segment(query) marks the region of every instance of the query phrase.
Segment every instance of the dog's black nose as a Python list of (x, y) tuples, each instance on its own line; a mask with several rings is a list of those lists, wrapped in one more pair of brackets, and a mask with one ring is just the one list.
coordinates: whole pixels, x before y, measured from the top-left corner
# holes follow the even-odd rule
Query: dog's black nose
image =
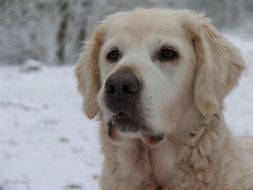
[(105, 84), (106, 102), (108, 107), (112, 112), (117, 113), (121, 111), (126, 111), (137, 101), (135, 101), (138, 94), (140, 90), (140, 83), (136, 76), (132, 73), (128, 72), (119, 72), (112, 74), (107, 80)]

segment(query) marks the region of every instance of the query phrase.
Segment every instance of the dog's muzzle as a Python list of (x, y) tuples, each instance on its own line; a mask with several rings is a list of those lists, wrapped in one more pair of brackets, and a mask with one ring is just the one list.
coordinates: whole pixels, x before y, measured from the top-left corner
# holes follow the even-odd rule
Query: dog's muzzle
[(129, 112), (130, 109), (131, 111), (131, 107), (136, 105), (137, 97), (139, 96), (140, 92), (140, 83), (136, 76), (132, 73), (128, 72), (118, 72), (113, 74), (107, 79), (107, 80), (105, 84), (105, 99), (107, 106), (111, 112), (115, 113), (124, 112)]
[(105, 84), (105, 100), (106, 106), (114, 115), (108, 123), (108, 136), (113, 138), (113, 134), (117, 132), (127, 134), (135, 134), (141, 138), (149, 144), (155, 144), (163, 139), (163, 134), (159, 133), (154, 133), (149, 126), (145, 124), (145, 120), (142, 113), (143, 109), (141, 105), (140, 96), (141, 98), (141, 91), (142, 85), (138, 79), (133, 73), (129, 72), (118, 72), (111, 75), (107, 80)]

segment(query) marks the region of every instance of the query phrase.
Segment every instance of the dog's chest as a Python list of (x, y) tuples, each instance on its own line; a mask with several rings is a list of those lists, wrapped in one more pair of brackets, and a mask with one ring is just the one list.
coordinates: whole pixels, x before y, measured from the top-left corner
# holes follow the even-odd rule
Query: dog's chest
[(172, 171), (173, 165), (171, 154), (166, 150), (164, 150), (164, 147), (158, 148), (151, 148), (147, 146), (142, 143), (137, 143), (133, 146), (129, 146), (119, 149), (118, 156), (119, 165), (118, 172), (120, 172), (120, 176), (125, 179), (129, 179), (131, 181), (139, 181), (141, 184), (145, 181), (155, 181), (158, 185), (163, 186), (167, 186), (168, 182), (172, 175), (170, 171)]
[(172, 180), (173, 174), (170, 172), (173, 171), (174, 164), (172, 155), (169, 150), (164, 149), (164, 147), (156, 147), (152, 149), (151, 148), (150, 159), (151, 165), (153, 173), (154, 176), (156, 181), (161, 185), (164, 186), (168, 184), (168, 180), (169, 182), (171, 178)]

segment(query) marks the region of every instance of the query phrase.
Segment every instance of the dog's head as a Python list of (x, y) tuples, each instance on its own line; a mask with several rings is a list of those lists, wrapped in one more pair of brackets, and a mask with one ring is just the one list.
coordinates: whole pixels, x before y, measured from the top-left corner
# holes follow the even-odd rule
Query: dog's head
[(195, 14), (190, 11), (184, 10), (138, 9), (132, 12), (122, 12), (111, 15), (97, 27), (91, 38), (86, 43), (84, 52), (81, 54), (76, 71), (80, 91), (83, 95), (85, 112), (89, 118), (94, 118), (99, 111), (103, 119), (107, 124), (109, 137), (116, 140), (120, 136), (128, 137), (132, 136), (143, 139), (147, 144), (154, 144), (163, 139), (164, 134), (174, 133), (182, 125), (191, 125), (197, 118), (213, 116), (222, 110), (224, 98), (237, 83), (240, 74), (244, 67), (244, 63), (236, 48), (214, 29), (209, 19), (199, 14)]

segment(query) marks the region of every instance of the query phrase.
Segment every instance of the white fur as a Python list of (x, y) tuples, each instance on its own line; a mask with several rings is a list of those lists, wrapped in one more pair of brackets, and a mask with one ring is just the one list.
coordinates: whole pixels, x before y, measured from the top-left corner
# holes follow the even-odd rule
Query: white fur
[[(126, 66), (129, 67), (137, 68), (139, 76), (144, 83), (145, 88), (141, 98), (142, 100), (143, 111), (146, 117), (145, 118), (152, 128), (156, 131), (170, 131), (176, 126), (175, 121), (171, 121), (171, 123), (164, 119), (164, 112), (172, 107), (174, 103), (178, 100), (177, 98), (182, 94), (182, 87), (193, 81), (185, 81), (184, 78), (192, 78), (194, 71), (194, 67), (195, 61), (194, 57), (189, 57), (193, 54), (187, 54), (183, 51), (186, 46), (191, 53), (194, 51), (188, 39), (183, 41), (182, 36), (174, 36), (169, 33), (163, 33), (165, 32), (158, 33), (148, 32), (140, 39), (138, 44), (135, 43), (135, 39), (131, 37), (131, 33), (118, 29), (117, 34), (109, 33), (102, 47), (102, 48), (99, 60), (99, 64), (101, 68), (101, 74), (100, 72), (102, 86), (99, 92), (98, 99), (99, 105), (103, 112), (103, 115), (106, 121), (109, 121), (113, 115), (105, 106), (104, 97), (104, 84), (108, 77), (122, 68)], [(180, 55), (179, 60), (175, 63), (166, 62), (165, 63), (153, 58), (154, 54), (164, 45), (170, 46), (177, 50)], [(121, 60), (116, 63), (109, 63), (106, 59), (106, 55), (110, 49), (115, 46), (120, 49), (123, 55)], [(122, 32), (125, 35), (122, 37)]]
[[(76, 71), (79, 89), (84, 97), (84, 110), (88, 117), (93, 119), (97, 114), (101, 122), (100, 134), (103, 153), (105, 157), (100, 182), (102, 190), (215, 190), (253, 190), (253, 141), (251, 137), (238, 140), (230, 132), (223, 117), (223, 99), (236, 85), (244, 66), (244, 62), (238, 50), (228, 41), (211, 25), (210, 20), (201, 14), (197, 14), (187, 10), (147, 9), (139, 9), (131, 12), (122, 12), (111, 15), (99, 25), (94, 33), (87, 43), (85, 51), (81, 54)], [(108, 136), (108, 128), (107, 124), (111, 119), (113, 115), (106, 106), (104, 100), (104, 87), (107, 77), (125, 67), (129, 67), (144, 84), (141, 100), (141, 105), (145, 121), (153, 130), (164, 133), (164, 138), (157, 146), (152, 146), (144, 141), (139, 134), (132, 136), (125, 136), (118, 133), (115, 137), (118, 143), (113, 143)], [(174, 48), (179, 53), (179, 58), (171, 62), (160, 62), (152, 56), (165, 44)], [(105, 58), (108, 51), (114, 46), (118, 47), (123, 54), (122, 59), (117, 63), (109, 63)]]

